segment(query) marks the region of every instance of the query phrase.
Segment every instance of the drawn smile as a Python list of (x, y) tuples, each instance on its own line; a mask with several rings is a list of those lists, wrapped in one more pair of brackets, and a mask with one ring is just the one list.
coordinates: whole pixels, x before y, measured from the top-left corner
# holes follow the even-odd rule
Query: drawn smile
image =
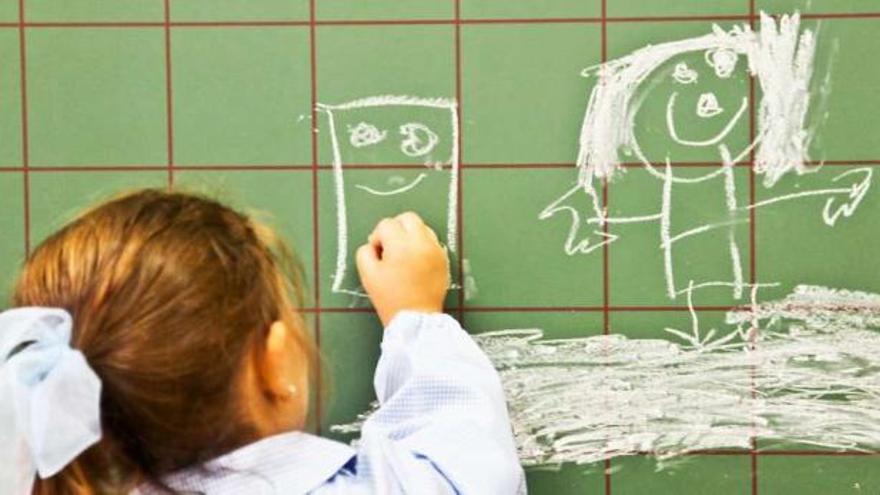
[(427, 177), (427, 173), (422, 173), (411, 182), (401, 187), (392, 190), (384, 191), (377, 190), (361, 184), (356, 184), (355, 187), (373, 195), (382, 196), (390, 196), (400, 194), (409, 191), (415, 187), (423, 180)]
[[(668, 130), (673, 140), (682, 145), (698, 147), (711, 146), (720, 142), (729, 134), (745, 113), (748, 107), (748, 99), (744, 96), (740, 107), (735, 114), (722, 130), (718, 134), (711, 138), (706, 140), (689, 140), (681, 138), (678, 133), (676, 128), (674, 115), (675, 105), (678, 94), (677, 92), (673, 92), (670, 97), (667, 106), (666, 117)], [(711, 108), (699, 116), (704, 117), (711, 117), (720, 114), (722, 110), (712, 110)], [(701, 97), (701, 104), (708, 108), (705, 102), (706, 98)]]

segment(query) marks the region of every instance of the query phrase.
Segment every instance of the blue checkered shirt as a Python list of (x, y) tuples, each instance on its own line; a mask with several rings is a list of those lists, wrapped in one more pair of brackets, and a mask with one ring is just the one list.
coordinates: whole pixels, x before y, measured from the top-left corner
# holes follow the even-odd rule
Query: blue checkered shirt
[[(201, 466), (190, 468), (166, 477), (165, 482), (182, 493), (213, 494), (418, 494), (453, 493), (485, 495), (496, 494), (525, 494), (524, 470), (519, 465), (500, 380), (490, 361), (458, 323), (449, 316), (402, 311), (385, 330), (381, 356), (374, 377), (374, 386), (381, 406), (363, 425), (361, 437), (355, 447), (301, 432), (291, 432), (266, 438), (215, 459)], [(160, 493), (149, 487), (140, 487), (138, 494)]]

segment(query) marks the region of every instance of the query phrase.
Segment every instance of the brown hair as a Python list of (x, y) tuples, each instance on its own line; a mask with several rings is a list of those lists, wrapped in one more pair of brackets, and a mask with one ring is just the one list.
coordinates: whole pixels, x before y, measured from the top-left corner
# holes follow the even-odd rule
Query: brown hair
[(247, 359), (264, 351), (268, 329), (274, 321), (285, 321), (305, 357), (311, 375), (317, 366), (315, 350), (297, 310), (302, 306), (301, 272), (289, 249), (267, 228), (213, 200), (184, 193), (144, 190), (122, 196), (91, 209), (44, 241), (28, 259), (12, 296), (14, 306), (46, 306), (66, 308), (75, 318), (72, 346), (80, 350), (102, 381), (102, 440), (52, 478), (36, 481), (35, 495), (117, 493), (148, 481), (162, 487), (160, 477), (174, 470), (195, 465), (259, 438), (259, 427), (247, 419), (237, 386)]

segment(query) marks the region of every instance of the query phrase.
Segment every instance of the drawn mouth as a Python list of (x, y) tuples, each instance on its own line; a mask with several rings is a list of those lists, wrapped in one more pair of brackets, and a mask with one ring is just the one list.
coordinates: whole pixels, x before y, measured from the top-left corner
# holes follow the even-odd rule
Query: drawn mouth
[[(748, 107), (748, 99), (743, 96), (741, 105), (735, 114), (720, 132), (711, 138), (706, 140), (689, 140), (681, 138), (678, 133), (676, 128), (674, 115), (675, 105), (678, 93), (674, 91), (670, 96), (667, 106), (666, 117), (668, 130), (673, 140), (678, 143), (683, 145), (695, 147), (702, 147), (715, 145), (721, 141), (729, 134), (745, 113)], [(721, 113), (720, 111), (709, 114), (707, 112), (706, 116), (713, 116)]]
[(373, 195), (382, 196), (390, 196), (407, 192), (415, 187), (423, 180), (427, 177), (427, 173), (421, 173), (412, 181), (410, 183), (396, 189), (383, 191), (381, 190), (377, 190), (367, 186), (359, 184), (355, 184), (355, 187)]

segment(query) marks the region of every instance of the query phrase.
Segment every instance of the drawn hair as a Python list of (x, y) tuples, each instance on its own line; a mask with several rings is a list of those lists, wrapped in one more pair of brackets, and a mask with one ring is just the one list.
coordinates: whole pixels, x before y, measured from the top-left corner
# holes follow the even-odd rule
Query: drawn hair
[(638, 91), (648, 77), (667, 61), (680, 54), (715, 49), (726, 49), (747, 58), (749, 71), (757, 80), (763, 95), (758, 105), (755, 145), (755, 172), (765, 175), (764, 184), (770, 187), (788, 171), (805, 172), (810, 134), (804, 127), (809, 104), (809, 87), (815, 50), (815, 36), (811, 30), (800, 31), (800, 18), (798, 14), (782, 16), (778, 22), (762, 12), (759, 32), (754, 32), (748, 25), (736, 26), (727, 31), (714, 24), (711, 33), (699, 37), (647, 46), (626, 56), (582, 71), (585, 77), (596, 76), (598, 80), (591, 93), (582, 125), (577, 162), (580, 183), (586, 186), (596, 177), (611, 177), (621, 164), (619, 152), (631, 153), (644, 159), (634, 134), (634, 119), (644, 98), (644, 91)]
[(314, 373), (318, 357), (297, 310), (304, 304), (299, 265), (286, 245), (268, 228), (213, 200), (182, 193), (147, 190), (131, 193), (95, 207), (46, 239), (27, 260), (13, 295), (14, 306), (48, 306), (65, 308), (74, 316), (73, 346), (81, 351), (102, 381), (101, 409), (103, 438), (55, 476), (35, 482), (35, 495), (122, 493), (145, 481), (166, 489), (160, 480), (166, 473), (198, 464), (260, 438), (260, 427), (247, 417), (238, 391), (243, 367), (261, 359), (269, 326), (280, 319), (293, 330), (291, 339), (299, 346), (310, 374)]

